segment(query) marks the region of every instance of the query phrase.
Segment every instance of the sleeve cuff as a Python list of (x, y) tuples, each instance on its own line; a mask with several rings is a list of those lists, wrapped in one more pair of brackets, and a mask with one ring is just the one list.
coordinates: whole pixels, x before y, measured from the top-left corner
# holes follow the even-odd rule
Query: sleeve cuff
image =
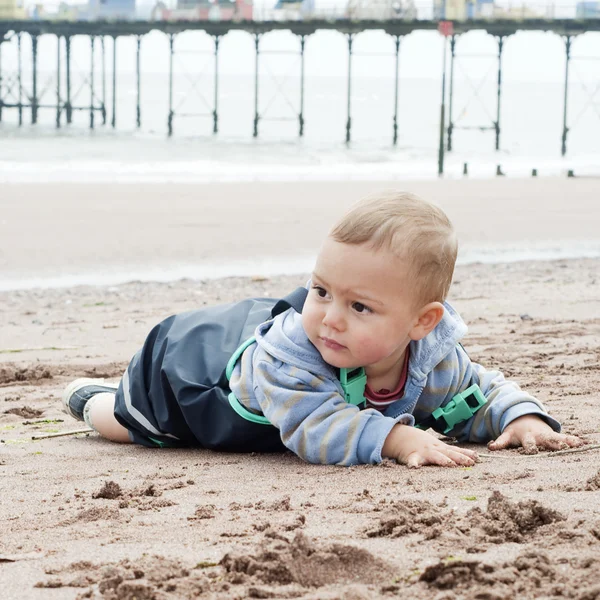
[(371, 464), (377, 464), (383, 462), (382, 450), (388, 435), (396, 424), (401, 424), (410, 426), (414, 426), (415, 422), (413, 415), (406, 413), (394, 418), (392, 423), (389, 426), (384, 436), (380, 440), (377, 446), (374, 450), (370, 460)]
[(503, 432), (506, 427), (513, 421), (522, 416), (527, 415), (536, 415), (546, 422), (554, 431), (559, 432), (561, 431), (561, 426), (558, 421), (543, 411), (537, 403), (533, 402), (522, 402), (507, 409), (501, 417), (500, 426), (500, 431)]

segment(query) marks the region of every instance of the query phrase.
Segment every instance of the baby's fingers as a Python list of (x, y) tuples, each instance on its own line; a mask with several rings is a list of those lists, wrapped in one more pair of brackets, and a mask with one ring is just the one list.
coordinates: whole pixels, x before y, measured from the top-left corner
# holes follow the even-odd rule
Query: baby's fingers
[(452, 449), (441, 451), (432, 448), (425, 453), (414, 452), (408, 456), (406, 463), (409, 468), (419, 468), (425, 465), (433, 465), (446, 467), (467, 466), (471, 466), (475, 463), (474, 459), (462, 453)]
[(455, 446), (451, 446), (452, 450), (460, 453), (476, 461), (479, 459), (479, 455), (478, 455), (477, 451), (459, 447)]
[(408, 456), (406, 465), (410, 468), (419, 468), (425, 465), (435, 465), (439, 466), (452, 467), (456, 466), (456, 463), (442, 453), (436, 450), (430, 450), (425, 453), (414, 452)]
[(564, 435), (564, 442), (570, 447), (579, 447), (587, 444), (588, 442), (585, 440), (573, 435)]
[(489, 442), (487, 446), (489, 450), (494, 451), (500, 450), (519, 445), (518, 440), (515, 440), (510, 429), (507, 429), (495, 440)]
[(449, 453), (447, 450), (446, 454), (456, 465), (461, 466), (473, 466), (478, 460), (478, 454), (475, 452), (470, 450), (459, 448), (453, 448)]
[(536, 439), (537, 445), (538, 447), (550, 450), (562, 450), (571, 447), (577, 447), (583, 445), (585, 442), (579, 438), (573, 436), (555, 433), (543, 434)]
[(523, 436), (521, 443), (523, 449), (523, 453), (527, 455), (536, 454), (538, 453), (538, 446), (536, 438), (531, 432), (526, 432)]

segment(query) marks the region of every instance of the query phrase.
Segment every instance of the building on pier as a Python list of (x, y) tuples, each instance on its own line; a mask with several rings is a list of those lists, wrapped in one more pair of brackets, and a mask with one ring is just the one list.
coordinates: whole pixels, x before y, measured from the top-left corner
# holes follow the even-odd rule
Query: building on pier
[(84, 16), (91, 20), (132, 20), (136, 18), (136, 0), (89, 0)]
[[(495, 0), (434, 0), (434, 18), (440, 20), (464, 21), (475, 20), (514, 20), (554, 18), (553, 12), (555, 8), (553, 4), (539, 5), (534, 4), (530, 6), (526, 3), (522, 4), (503, 6), (496, 4)], [(581, 2), (580, 4), (600, 6), (600, 2)]]
[(152, 12), (152, 16), (153, 20), (173, 21), (239, 21), (252, 20), (253, 16), (253, 4), (252, 0), (178, 0), (176, 8), (170, 9), (162, 2), (158, 1)]
[(583, 1), (577, 3), (576, 8), (576, 18), (581, 19), (600, 18), (600, 1)]
[(353, 20), (375, 20), (377, 21), (399, 19), (406, 19), (410, 20), (416, 18), (417, 14), (413, 0), (348, 0), (346, 17)]
[(0, 0), (0, 20), (18, 20), (26, 18), (26, 13), (23, 7), (21, 2), (17, 2), (17, 0)]
[(88, 4), (74, 4), (62, 2), (51, 11), (46, 11), (44, 4), (36, 4), (30, 12), (29, 18), (35, 21), (46, 20), (74, 22), (75, 21), (134, 21), (137, 17), (136, 4), (136, 0), (88, 0)]
[(434, 0), (434, 18), (441, 20), (466, 21), (464, 20), (481, 18), (485, 19), (494, 17), (494, 13), (497, 8), (495, 4), (494, 0)]
[(315, 13), (315, 0), (278, 0), (273, 9), (273, 19), (280, 21), (289, 21), (300, 20), (312, 17)]

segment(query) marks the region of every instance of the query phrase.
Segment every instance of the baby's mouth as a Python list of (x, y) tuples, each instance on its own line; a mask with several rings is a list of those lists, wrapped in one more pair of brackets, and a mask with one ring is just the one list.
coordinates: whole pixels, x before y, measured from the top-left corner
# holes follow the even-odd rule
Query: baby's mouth
[(340, 350), (345, 348), (346, 347), (341, 344), (330, 338), (322, 337), (320, 339), (327, 348), (334, 350)]

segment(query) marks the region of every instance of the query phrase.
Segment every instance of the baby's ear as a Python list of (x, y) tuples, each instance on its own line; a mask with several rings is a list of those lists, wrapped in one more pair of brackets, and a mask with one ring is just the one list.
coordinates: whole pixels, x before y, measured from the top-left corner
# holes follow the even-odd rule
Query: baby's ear
[(443, 317), (444, 311), (443, 303), (437, 302), (431, 302), (420, 309), (416, 322), (409, 335), (412, 340), (416, 341), (425, 337), (436, 327)]

